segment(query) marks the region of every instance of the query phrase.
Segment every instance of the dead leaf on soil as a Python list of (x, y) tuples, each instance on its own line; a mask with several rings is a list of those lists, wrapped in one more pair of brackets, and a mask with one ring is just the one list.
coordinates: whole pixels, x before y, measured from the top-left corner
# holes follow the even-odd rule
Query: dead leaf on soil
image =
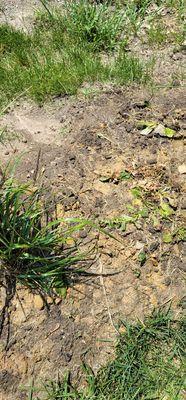
[(178, 170), (180, 174), (185, 174), (186, 172), (186, 164), (183, 164), (178, 166)]

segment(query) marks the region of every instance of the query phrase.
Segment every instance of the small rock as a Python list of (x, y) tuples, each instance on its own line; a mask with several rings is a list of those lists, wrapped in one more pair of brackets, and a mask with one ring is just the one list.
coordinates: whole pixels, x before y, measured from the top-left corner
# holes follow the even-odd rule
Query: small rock
[(127, 124), (126, 126), (126, 130), (128, 133), (131, 132), (134, 127), (132, 123), (131, 124)]
[(185, 174), (186, 172), (186, 164), (182, 164), (178, 166), (178, 170), (180, 174)]
[(112, 158), (112, 154), (106, 154), (105, 157), (105, 159), (111, 159)]
[(138, 241), (137, 241), (135, 245), (135, 248), (138, 250), (142, 250), (144, 247), (144, 243), (142, 243)]
[(67, 352), (65, 355), (67, 363), (68, 362), (70, 362), (72, 358), (72, 353), (71, 352)]
[(127, 333), (126, 332), (126, 328), (123, 324), (122, 326), (120, 326), (118, 330), (120, 335)]
[(182, 58), (182, 54), (178, 53), (174, 54), (173, 53), (172, 59), (176, 61), (179, 60), (183, 59)]
[(177, 209), (178, 205), (178, 200), (175, 198), (168, 198), (170, 206), (175, 210)]
[(172, 84), (173, 87), (179, 87), (181, 84), (179, 80), (180, 79), (173, 79)]
[(171, 279), (172, 278), (168, 277), (164, 279), (164, 283), (167, 287), (168, 286), (171, 284)]
[(147, 159), (147, 164), (152, 165), (157, 163), (157, 159), (156, 158), (152, 158), (148, 160)]
[(114, 254), (110, 249), (104, 249), (103, 252), (103, 254), (105, 254), (112, 258), (113, 258)]
[(44, 308), (44, 304), (43, 300), (40, 295), (35, 295), (33, 300), (34, 304), (34, 307), (39, 310), (42, 310)]
[(55, 161), (51, 161), (50, 165), (51, 163), (51, 166), (57, 166), (57, 162)]
[(9, 151), (5, 151), (4, 155), (5, 153), (5, 155), (9, 155)]
[(160, 223), (155, 226), (149, 226), (148, 229), (150, 233), (155, 234), (157, 232), (161, 232), (162, 230), (162, 226)]
[(27, 139), (25, 138), (23, 138), (22, 141), (22, 143), (27, 143)]
[(181, 209), (184, 210), (186, 209), (186, 198), (184, 198), (181, 203)]
[(54, 303), (54, 299), (52, 297), (48, 296), (47, 295), (46, 301), (48, 305), (52, 305)]
[(87, 232), (84, 230), (79, 232), (79, 237), (82, 238), (86, 238), (87, 236)]
[(62, 298), (61, 297), (57, 297), (55, 300), (55, 304), (57, 305), (61, 303), (62, 302)]
[(77, 203), (72, 204), (72, 210), (78, 210), (79, 208), (79, 202), (75, 202)]
[(157, 251), (157, 249), (159, 246), (159, 242), (157, 241), (158, 242), (154, 242), (150, 244), (149, 249), (150, 252), (154, 252), (156, 249)]

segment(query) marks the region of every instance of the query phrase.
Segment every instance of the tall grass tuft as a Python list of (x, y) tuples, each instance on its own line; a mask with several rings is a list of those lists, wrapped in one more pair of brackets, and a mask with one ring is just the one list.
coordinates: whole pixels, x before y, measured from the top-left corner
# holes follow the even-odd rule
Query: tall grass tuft
[(119, 38), (122, 31), (124, 19), (124, 15), (121, 10), (116, 7), (114, 10), (109, 7), (110, 1), (101, 2), (97, 4), (95, 2), (91, 2), (87, 0), (76, 1), (71, 2), (67, 3), (67, 9), (65, 22), (67, 31), (71, 36), (74, 36), (81, 40), (85, 41), (91, 44), (94, 50), (112, 50), (117, 44)]
[[(1, 281), (6, 284), (7, 281), (14, 286), (18, 282), (27, 287), (43, 294), (50, 294), (59, 293), (62, 287), (66, 286), (70, 280), (70, 276), (81, 271), (80, 263), (84, 257), (79, 250), (75, 240), (72, 241), (73, 245), (68, 246), (69, 240), (74, 234), (88, 224), (88, 221), (75, 219), (70, 221), (55, 219), (51, 210), (46, 208), (43, 203), (41, 190), (33, 189), (26, 185), (17, 185), (12, 178), (5, 181), (0, 189), (0, 263)], [(77, 268), (74, 267), (78, 264)]]

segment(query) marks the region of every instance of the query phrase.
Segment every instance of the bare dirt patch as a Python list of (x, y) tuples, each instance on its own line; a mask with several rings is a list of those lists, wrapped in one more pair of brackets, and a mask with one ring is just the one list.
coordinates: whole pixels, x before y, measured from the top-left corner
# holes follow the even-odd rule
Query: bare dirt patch
[[(17, 1), (11, 0), (7, 2), (6, 0), (1, 0), (0, 5), (0, 22), (3, 23), (7, 23), (17, 28), (28, 30), (32, 25), (35, 13), (39, 10), (37, 9), (42, 9), (43, 7), (40, 1), (38, 0), (19, 0)], [(55, 1), (51, 1), (51, 5), (58, 5), (59, 3), (60, 2), (53, 0)]]
[[(141, 319), (155, 307), (163, 305), (171, 300), (176, 314), (181, 313), (180, 300), (183, 306), (184, 289), (183, 276), (185, 268), (184, 259), (184, 242), (175, 236), (171, 241), (164, 240), (164, 234), (174, 232), (182, 227), (185, 214), (184, 189), (184, 174), (180, 173), (180, 166), (184, 164), (184, 131), (185, 127), (184, 112), (185, 104), (183, 88), (164, 89), (152, 95), (137, 87), (119, 90), (109, 87), (104, 88), (104, 92), (89, 99), (80, 93), (77, 99), (65, 97), (43, 107), (21, 102), (7, 112), (1, 119), (1, 125), (7, 133), (0, 145), (1, 157), (3, 164), (16, 156), (23, 154), (16, 173), (20, 180), (32, 180), (35, 175), (38, 153), (41, 151), (37, 184), (42, 183), (56, 194), (59, 210), (64, 216), (73, 215), (97, 218), (108, 226), (111, 221), (115, 221), (113, 233), (119, 238), (120, 242), (100, 234), (92, 236), (98, 247), (100, 255), (90, 269), (93, 273), (115, 274), (111, 276), (88, 278), (69, 289), (67, 298), (59, 304), (50, 304), (48, 309), (44, 307), (41, 301), (25, 291), (20, 290), (12, 305), (10, 315), (10, 331), (8, 335), (8, 324), (4, 328), (1, 345), (1, 381), (2, 399), (26, 399), (25, 391), (21, 389), (33, 377), (37, 380), (55, 376), (59, 372), (64, 373), (65, 369), (71, 369), (74, 379), (80, 379), (82, 361), (90, 364), (95, 371), (112, 356), (116, 335), (113, 324), (118, 322), (119, 318)], [(176, 130), (176, 137), (172, 139), (155, 135), (143, 136), (137, 126), (140, 120), (153, 120)], [(130, 206), (136, 210), (143, 209), (147, 200), (152, 205), (148, 215), (137, 218), (136, 224), (130, 222), (123, 231), (117, 220), (124, 215), (129, 215)], [(161, 199), (171, 207), (172, 213), (166, 220), (158, 214), (158, 223), (152, 224), (152, 214), (160, 205)], [(119, 179), (121, 171), (128, 171), (131, 175), (130, 179)], [(142, 197), (135, 197), (133, 189), (141, 187)], [(147, 261), (140, 263), (139, 253), (145, 253)], [(82, 240), (85, 244), (90, 238), (85, 231)], [(17, 134), (11, 139), (10, 131)]]

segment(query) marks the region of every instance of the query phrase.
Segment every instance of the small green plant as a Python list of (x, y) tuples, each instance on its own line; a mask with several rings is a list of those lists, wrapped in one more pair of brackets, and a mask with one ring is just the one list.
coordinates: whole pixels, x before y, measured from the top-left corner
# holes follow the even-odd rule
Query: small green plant
[(176, 232), (175, 234), (177, 242), (178, 241), (184, 241), (185, 243), (186, 239), (186, 227), (180, 227)]
[[(68, 374), (64, 380), (55, 382), (49, 382), (45, 387), (42, 399), (47, 400), (55, 400), (59, 399), (72, 400), (142, 400), (153, 399), (182, 400), (184, 395), (184, 367), (185, 325), (185, 320), (176, 321), (169, 312), (156, 311), (150, 317), (146, 318), (143, 323), (132, 324), (121, 322), (121, 326), (125, 327), (125, 332), (120, 335), (116, 349), (116, 354), (115, 359), (99, 370), (96, 377), (89, 368), (85, 368), (85, 375), (87, 379), (87, 387), (84, 389), (79, 389), (73, 386)], [(40, 400), (34, 395), (34, 391), (28, 400)]]
[(143, 266), (145, 263), (147, 259), (146, 253), (142, 251), (142, 252), (139, 253), (138, 257), (138, 261), (139, 261), (141, 266)]
[(100, 226), (105, 226), (110, 228), (111, 229), (119, 229), (124, 232), (125, 230), (126, 232), (127, 224), (131, 224), (130, 223), (135, 225), (136, 222), (138, 217), (134, 216), (127, 215), (123, 215), (110, 219), (106, 219), (100, 222)]
[(119, 180), (127, 180), (132, 178), (133, 177), (131, 173), (126, 170), (125, 170), (121, 171), (121, 172), (119, 176)]
[(111, 77), (116, 80), (116, 82), (122, 85), (123, 85), (130, 82), (145, 83), (150, 80), (150, 74), (151, 64), (150, 62), (145, 64), (145, 66), (139, 59), (139, 58), (129, 55), (122, 51), (118, 56), (115, 61), (115, 63), (112, 70), (111, 71)]
[(156, 23), (154, 21), (150, 26), (147, 32), (148, 40), (148, 41), (150, 45), (161, 46), (161, 45), (166, 43), (168, 36), (168, 34), (165, 27), (162, 22), (161, 23), (160, 21)]

